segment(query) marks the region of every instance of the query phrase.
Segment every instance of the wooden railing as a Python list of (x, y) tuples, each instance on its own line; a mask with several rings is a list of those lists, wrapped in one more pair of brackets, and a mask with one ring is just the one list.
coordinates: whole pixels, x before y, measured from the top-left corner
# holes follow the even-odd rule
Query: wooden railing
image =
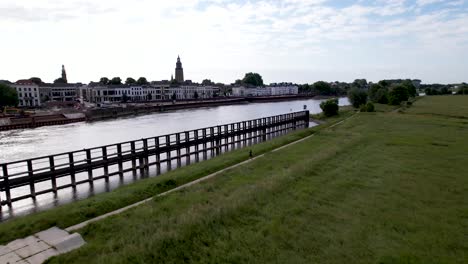
[[(238, 144), (254, 144), (299, 128), (305, 128), (309, 126), (309, 110), (292, 113), (210, 127), (183, 132), (131, 141), (47, 156), (0, 164), (0, 204), (11, 206), (13, 202), (31, 198), (35, 200), (37, 196), (52, 192), (56, 194), (59, 189), (74, 188), (78, 185), (86, 183), (91, 184), (96, 181), (103, 179), (108, 182), (110, 177), (118, 175), (122, 177), (124, 173), (131, 171), (135, 173), (139, 170), (141, 174), (146, 174), (151, 166), (155, 166), (157, 175), (161, 174), (161, 168), (164, 164), (166, 170), (171, 170), (175, 160), (174, 166), (182, 167), (182, 159), (185, 159), (185, 164), (200, 161), (200, 156), (205, 161), (209, 156), (213, 157), (234, 148)], [(36, 190), (37, 183), (43, 183), (41, 190)], [(58, 182), (65, 177), (66, 180)], [(82, 177), (77, 177), (78, 173)]]

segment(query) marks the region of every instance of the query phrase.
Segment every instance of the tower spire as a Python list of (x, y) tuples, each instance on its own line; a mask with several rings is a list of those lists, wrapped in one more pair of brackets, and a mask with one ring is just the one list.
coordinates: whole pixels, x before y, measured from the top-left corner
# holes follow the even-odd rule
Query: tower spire
[(62, 78), (65, 84), (66, 82), (67, 84), (67, 78), (66, 71), (64, 65), (62, 65)]
[(178, 55), (177, 61), (176, 63), (175, 74), (175, 78), (176, 82), (181, 83), (185, 82), (184, 81), (184, 77), (182, 64), (180, 60), (180, 56)]

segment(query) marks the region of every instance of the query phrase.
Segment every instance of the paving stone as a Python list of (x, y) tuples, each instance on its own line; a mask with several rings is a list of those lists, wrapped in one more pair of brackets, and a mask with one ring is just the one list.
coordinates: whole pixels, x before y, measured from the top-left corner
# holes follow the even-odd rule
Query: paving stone
[(4, 255), (11, 252), (12, 250), (5, 246), (0, 246), (0, 256)]
[(23, 239), (18, 239), (11, 242), (7, 244), (7, 247), (13, 251), (26, 246), (29, 244), (35, 243), (35, 242), (39, 241), (39, 239), (33, 236), (29, 236)]
[(32, 256), (26, 259), (27, 263), (32, 264), (40, 264), (42, 263), (50, 257), (58, 255), (59, 253), (58, 251), (52, 248)]
[(21, 259), (16, 253), (12, 252), (9, 253), (5, 255), (1, 256), (0, 257), (0, 264), (12, 264), (16, 263), (16, 262), (21, 260)]
[(69, 236), (69, 233), (57, 227), (53, 227), (51, 228), (40, 232), (35, 234), (35, 236), (39, 238), (45, 242), (50, 245), (54, 245), (54, 241), (58, 241), (61, 240), (65, 237)]
[(80, 234), (76, 233), (75, 233), (66, 237), (59, 241), (55, 241), (55, 245), (54, 246), (58, 251), (60, 253), (65, 253), (78, 248), (85, 244), (86, 243), (83, 239)]
[(14, 252), (23, 258), (27, 258), (38, 253), (46, 250), (50, 248), (51, 248), (51, 246), (42, 241), (37, 242), (31, 243), (25, 247), (19, 249)]

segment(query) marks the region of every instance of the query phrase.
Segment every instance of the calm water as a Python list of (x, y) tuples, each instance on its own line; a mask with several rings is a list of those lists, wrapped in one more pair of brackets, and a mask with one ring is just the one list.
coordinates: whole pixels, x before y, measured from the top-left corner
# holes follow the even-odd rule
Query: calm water
[[(321, 112), (319, 105), (322, 100), (301, 100), (295, 101), (268, 103), (261, 103), (214, 107), (183, 110), (122, 118), (88, 123), (84, 122), (58, 126), (41, 127), (33, 129), (17, 130), (0, 132), (0, 163), (71, 151), (86, 148), (166, 134), (240, 121), (299, 111), (303, 110), (304, 104), (311, 113), (317, 113)], [(91, 192), (88, 186), (78, 187), (76, 191), (68, 190), (60, 190), (58, 196), (50, 195), (38, 196), (37, 201), (30, 201), (26, 200), (13, 203), (13, 208), (8, 210), (4, 207), (0, 212), (0, 220), (27, 213), (48, 208), (74, 200), (84, 198), (97, 193), (113, 189), (132, 180), (112, 181), (109, 186), (95, 184)], [(349, 105), (347, 98), (340, 98), (340, 105)], [(24, 191), (28, 193), (27, 186)]]

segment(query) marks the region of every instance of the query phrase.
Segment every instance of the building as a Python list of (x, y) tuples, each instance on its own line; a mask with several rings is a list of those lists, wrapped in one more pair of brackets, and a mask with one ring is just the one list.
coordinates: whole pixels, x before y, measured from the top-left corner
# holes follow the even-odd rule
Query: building
[(298, 95), (298, 86), (288, 83), (281, 83), (279, 84), (271, 84), (270, 86), (262, 87), (247, 87), (241, 86), (232, 88), (232, 95), (241, 97), (260, 96), (270, 96), (293, 95)]
[(166, 90), (169, 92), (165, 96), (169, 95), (168, 99), (173, 99), (175, 93), (175, 99), (180, 100), (203, 99), (207, 99), (215, 97), (219, 94), (220, 88), (216, 86), (207, 86), (195, 84), (189, 85), (183, 85), (170, 87)]
[(79, 91), (82, 84), (55, 83), (41, 83), (40, 86), (40, 97), (43, 102), (48, 101), (63, 102), (67, 102), (76, 101), (79, 97)]
[(15, 89), (18, 95), (19, 102), (18, 106), (23, 107), (36, 107), (41, 106), (41, 101), (39, 85), (29, 80), (18, 80), (18, 81), (12, 84), (8, 84), (11, 85), (9, 86)]
[(181, 60), (180, 62), (180, 57), (178, 56), (176, 64), (175, 73), (175, 79), (177, 83), (183, 83), (184, 81), (184, 75)]

